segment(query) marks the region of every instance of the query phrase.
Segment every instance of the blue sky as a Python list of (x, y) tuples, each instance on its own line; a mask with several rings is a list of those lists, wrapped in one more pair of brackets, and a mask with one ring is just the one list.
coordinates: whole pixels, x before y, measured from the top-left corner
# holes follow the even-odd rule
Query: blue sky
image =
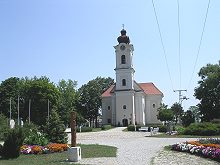
[[(189, 99), (183, 102), (183, 106), (186, 110), (189, 106), (199, 103), (193, 96), (195, 88), (199, 79), (197, 75), (200, 68), (208, 63), (218, 63), (220, 50), (219, 42), (220, 36), (220, 15), (219, 11), (220, 5), (220, 0), (212, 0), (210, 4), (209, 12), (200, 51), (191, 83), (190, 82), (191, 77), (194, 67), (206, 11), (208, 0), (179, 0), (180, 8), (180, 56), (178, 53), (178, 27), (177, 0), (154, 0), (155, 5), (166, 52), (167, 62), (170, 71), (171, 81), (168, 73), (151, 0), (139, 0), (137, 1), (125, 0), (37, 0), (0, 0), (0, 82), (12, 76), (20, 77), (47, 76), (52, 81), (56, 83), (62, 79), (70, 79), (78, 81), (78, 87), (99, 76), (104, 77), (111, 77), (115, 79), (115, 54), (113, 46), (117, 45), (117, 38), (120, 34), (122, 24), (125, 24), (125, 28), (135, 49), (133, 58), (135, 73), (135, 80), (138, 82), (153, 82), (164, 94), (163, 102), (169, 106), (178, 101), (178, 93), (174, 93), (172, 89), (187, 89), (187, 92), (183, 92)], [(181, 65), (181, 79), (180, 76), (179, 67)], [(179, 65), (179, 56), (181, 60)]]

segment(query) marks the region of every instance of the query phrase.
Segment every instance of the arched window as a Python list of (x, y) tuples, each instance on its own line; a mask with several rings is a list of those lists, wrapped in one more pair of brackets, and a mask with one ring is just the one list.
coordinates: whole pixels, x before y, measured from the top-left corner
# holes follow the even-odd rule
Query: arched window
[(121, 64), (126, 64), (126, 59), (125, 55), (122, 55), (121, 58)]
[(126, 79), (122, 79), (122, 86), (126, 86)]
[(152, 108), (155, 108), (155, 104), (151, 105), (154, 107)]
[(126, 109), (126, 105), (123, 105), (123, 109)]

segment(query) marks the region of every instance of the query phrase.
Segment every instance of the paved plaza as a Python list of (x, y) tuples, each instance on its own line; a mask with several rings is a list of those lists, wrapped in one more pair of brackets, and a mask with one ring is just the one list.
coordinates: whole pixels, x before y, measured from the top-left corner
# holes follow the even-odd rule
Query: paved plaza
[[(77, 133), (77, 143), (86, 144), (97, 144), (113, 146), (117, 147), (118, 149), (116, 158), (89, 158), (83, 159), (79, 162), (80, 164), (101, 165), (152, 165), (150, 164), (159, 165), (165, 165), (169, 164), (176, 165), (174, 164), (183, 165), (209, 165), (217, 165), (217, 162), (212, 161), (192, 155), (184, 153), (175, 152), (169, 151), (163, 151), (164, 146), (170, 145), (178, 142), (182, 142), (190, 139), (185, 138), (162, 138), (150, 137), (150, 132), (128, 132), (122, 131), (125, 127), (120, 127), (112, 129), (106, 131), (97, 132), (81, 133)], [(69, 142), (70, 140), (70, 133), (69, 135)]]

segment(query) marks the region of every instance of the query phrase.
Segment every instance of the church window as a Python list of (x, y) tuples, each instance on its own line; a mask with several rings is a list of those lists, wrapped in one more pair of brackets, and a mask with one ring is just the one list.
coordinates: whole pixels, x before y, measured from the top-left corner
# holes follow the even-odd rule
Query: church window
[(126, 86), (126, 79), (122, 79), (122, 86)]
[(108, 106), (108, 110), (110, 110), (110, 106)]
[(123, 109), (126, 109), (126, 105), (123, 105)]
[(126, 59), (125, 55), (122, 55), (121, 58), (121, 64), (126, 64)]
[(155, 108), (155, 104), (151, 105), (154, 107), (152, 108)]

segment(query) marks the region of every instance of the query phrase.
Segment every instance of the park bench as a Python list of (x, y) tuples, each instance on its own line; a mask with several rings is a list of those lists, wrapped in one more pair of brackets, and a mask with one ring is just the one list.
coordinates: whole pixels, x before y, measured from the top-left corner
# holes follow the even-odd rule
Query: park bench
[(141, 127), (140, 126), (139, 131), (143, 131), (148, 132), (148, 127)]

